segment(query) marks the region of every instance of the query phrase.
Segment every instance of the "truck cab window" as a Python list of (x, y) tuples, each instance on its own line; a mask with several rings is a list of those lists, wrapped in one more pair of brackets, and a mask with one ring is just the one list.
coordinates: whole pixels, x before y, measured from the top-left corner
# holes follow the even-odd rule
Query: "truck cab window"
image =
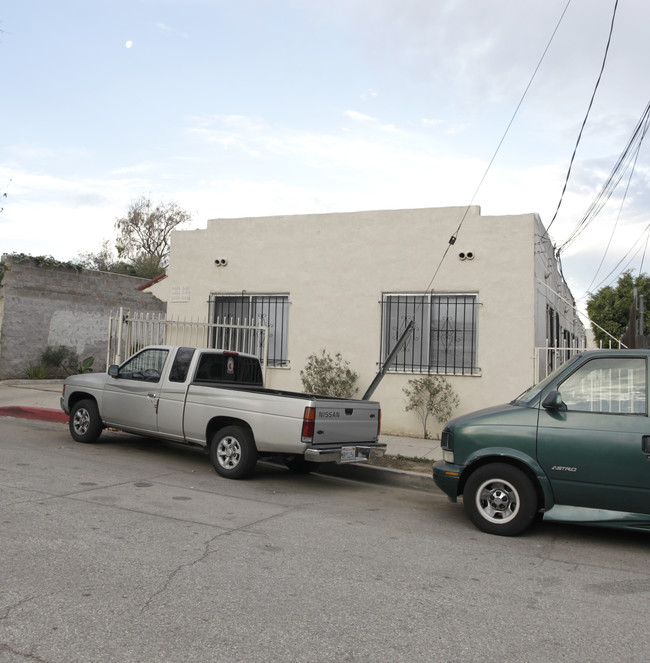
[(172, 382), (185, 382), (189, 369), (190, 364), (195, 351), (195, 348), (180, 347), (177, 352), (174, 361), (170, 370), (170, 375), (169, 380)]
[(196, 375), (196, 381), (228, 383), (233, 382), (244, 384), (262, 385), (263, 381), (260, 365), (258, 359), (234, 354), (210, 353), (203, 353), (200, 359)]
[(130, 359), (120, 367), (119, 378), (124, 379), (152, 382), (159, 382), (162, 370), (168, 355), (168, 350), (158, 349), (151, 348), (143, 351)]

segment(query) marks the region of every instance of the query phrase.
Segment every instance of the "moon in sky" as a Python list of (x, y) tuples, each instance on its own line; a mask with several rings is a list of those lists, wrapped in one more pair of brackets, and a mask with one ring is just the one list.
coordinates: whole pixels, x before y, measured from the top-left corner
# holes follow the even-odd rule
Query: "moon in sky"
[(129, 41), (126, 41), (125, 45), (127, 49), (131, 48), (133, 44), (133, 41), (131, 40), (127, 40)]

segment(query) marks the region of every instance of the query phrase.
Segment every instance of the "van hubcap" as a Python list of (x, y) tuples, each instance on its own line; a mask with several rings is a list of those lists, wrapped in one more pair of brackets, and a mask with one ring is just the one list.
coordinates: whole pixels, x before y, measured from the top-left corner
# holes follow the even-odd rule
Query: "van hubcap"
[(483, 517), (490, 521), (497, 521), (501, 523), (507, 522), (515, 517), (519, 511), (520, 505), (519, 496), (514, 486), (503, 480), (497, 479), (491, 479), (482, 483), (476, 494), (476, 503), (479, 511)]

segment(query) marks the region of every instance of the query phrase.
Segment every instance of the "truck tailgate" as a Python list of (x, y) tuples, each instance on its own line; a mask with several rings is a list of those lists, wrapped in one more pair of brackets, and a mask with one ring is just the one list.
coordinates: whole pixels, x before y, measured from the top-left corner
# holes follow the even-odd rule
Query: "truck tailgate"
[(364, 442), (375, 442), (378, 438), (379, 414), (379, 403), (369, 401), (325, 401), (318, 399), (316, 403), (314, 445), (359, 443)]

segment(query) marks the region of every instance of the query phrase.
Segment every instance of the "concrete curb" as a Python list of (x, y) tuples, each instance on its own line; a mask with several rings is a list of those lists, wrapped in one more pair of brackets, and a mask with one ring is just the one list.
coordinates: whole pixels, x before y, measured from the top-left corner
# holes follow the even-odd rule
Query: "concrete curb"
[(314, 474), (318, 474), (355, 481), (371, 483), (402, 488), (412, 489), (429, 492), (437, 492), (438, 490), (433, 481), (431, 474), (414, 472), (364, 464), (349, 464), (337, 465), (333, 463), (322, 464)]
[(59, 423), (68, 423), (68, 416), (63, 411), (45, 408), (17, 406), (8, 406), (6, 407), (0, 407), (0, 416), (7, 416), (21, 418)]

